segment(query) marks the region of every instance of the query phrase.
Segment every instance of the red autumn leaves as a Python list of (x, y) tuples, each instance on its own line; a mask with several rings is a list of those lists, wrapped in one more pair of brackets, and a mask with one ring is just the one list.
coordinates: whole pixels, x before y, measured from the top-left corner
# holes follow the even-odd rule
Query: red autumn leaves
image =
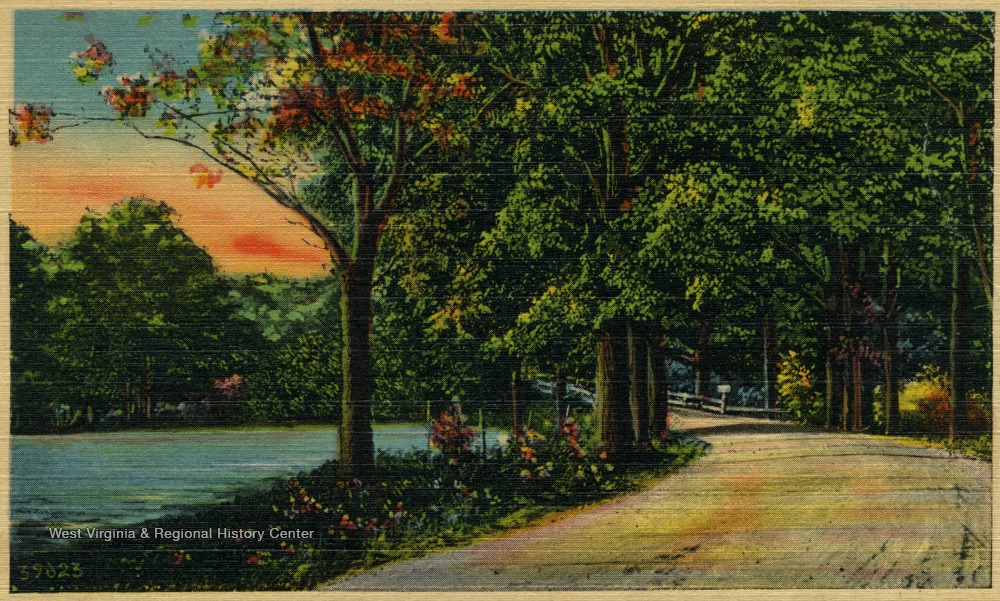
[(113, 87), (108, 86), (102, 89), (102, 94), (109, 105), (124, 116), (133, 117), (144, 117), (154, 101), (155, 97), (150, 86), (150, 81), (141, 74), (133, 76), (123, 76), (119, 78), (121, 86)]
[(398, 117), (405, 126), (430, 133), (440, 145), (445, 146), (454, 139), (455, 126), (434, 110), (443, 99), (472, 99), (478, 91), (477, 78), (471, 73), (442, 72), (429, 66), (430, 56), (442, 44), (454, 44), (455, 15), (449, 14), (438, 15), (432, 23), (416, 24), (406, 15), (391, 15), (381, 18), (364, 15), (338, 14), (313, 16), (314, 45), (313, 54), (319, 71), (327, 81), (340, 79), (337, 74), (349, 75), (352, 80), (374, 83), (403, 82), (408, 93), (403, 101), (394, 103), (379, 93), (361, 93), (358, 86), (321, 85), (311, 81), (283, 87), (278, 92), (279, 100), (267, 125), (266, 141), (282, 135), (324, 130), (327, 124), (342, 121), (387, 120)]
[(52, 139), (50, 128), (50, 124), (54, 116), (53, 110), (45, 105), (39, 104), (21, 103), (9, 112), (9, 130), (11, 146), (17, 146), (24, 142), (45, 142)]
[[(474, 99), (480, 89), (479, 80), (473, 73), (440, 64), (439, 58), (449, 53), (464, 54), (462, 31), (466, 19), (453, 13), (423, 14), (312, 13), (308, 16), (279, 12), (262, 15), (243, 12), (202, 43), (200, 64), (179, 75), (165, 63), (153, 63), (158, 72), (122, 75), (116, 85), (105, 86), (100, 93), (106, 103), (124, 118), (145, 118), (161, 100), (195, 101), (201, 93), (228, 94), (234, 77), (239, 78), (251, 62), (254, 69), (278, 69), (292, 65), (303, 65), (280, 75), (246, 82), (249, 96), (263, 100), (239, 109), (247, 114), (234, 114), (232, 121), (221, 120), (214, 131), (221, 136), (240, 133), (246, 138), (255, 138), (265, 152), (280, 138), (303, 140), (328, 133), (330, 126), (347, 127), (353, 122), (396, 120), (410, 132), (422, 132), (443, 148), (462, 143), (458, 128), (442, 101)], [(52, 109), (38, 105), (21, 105), (11, 113), (11, 143), (48, 140)], [(71, 54), (73, 73), (81, 83), (94, 83), (100, 74), (115, 65), (112, 54), (103, 42), (87, 35), (87, 49)], [(197, 188), (213, 188), (221, 176), (202, 169), (192, 170)], [(169, 106), (161, 118), (169, 137), (175, 131), (181, 107)], [(308, 51), (296, 46), (309, 39)], [(188, 111), (197, 115), (197, 106)]]

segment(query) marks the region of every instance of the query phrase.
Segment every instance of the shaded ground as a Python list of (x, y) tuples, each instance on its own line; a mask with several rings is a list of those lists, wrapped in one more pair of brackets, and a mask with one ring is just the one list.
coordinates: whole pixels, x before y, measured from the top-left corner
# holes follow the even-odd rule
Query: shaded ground
[(535, 526), (494, 539), (336, 580), (326, 588), (337, 590), (518, 590), (649, 588), (922, 588), (989, 587), (991, 583), (991, 463), (951, 456), (946, 451), (900, 444), (880, 437), (819, 432), (779, 423), (710, 415), (678, 409), (673, 412), (675, 428), (710, 442), (710, 453), (690, 467), (644, 491), (582, 511), (549, 516)]

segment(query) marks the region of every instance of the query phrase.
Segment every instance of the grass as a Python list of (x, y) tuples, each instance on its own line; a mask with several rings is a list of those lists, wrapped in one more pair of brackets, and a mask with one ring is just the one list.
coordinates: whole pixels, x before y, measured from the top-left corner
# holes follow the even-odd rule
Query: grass
[[(337, 482), (335, 462), (291, 479), (275, 481), (269, 490), (246, 492), (233, 502), (193, 509), (183, 515), (138, 524), (126, 530), (186, 530), (251, 528), (264, 533), (263, 539), (196, 539), (176, 541), (161, 539), (85, 540), (42, 550), (13, 547), (11, 562), (11, 590), (16, 592), (95, 591), (305, 590), (348, 572), (419, 555), (435, 549), (450, 548), (528, 524), (552, 512), (584, 507), (646, 486), (702, 456), (706, 445), (695, 440), (680, 440), (634, 454), (628, 464), (612, 466), (594, 452), (533, 439), (492, 454), (486, 460), (467, 452), (448, 458), (426, 452), (398, 455), (380, 454), (377, 460), (379, 481), (368, 484)], [(312, 532), (315, 538), (306, 540), (272, 538), (267, 534), (274, 528)]]

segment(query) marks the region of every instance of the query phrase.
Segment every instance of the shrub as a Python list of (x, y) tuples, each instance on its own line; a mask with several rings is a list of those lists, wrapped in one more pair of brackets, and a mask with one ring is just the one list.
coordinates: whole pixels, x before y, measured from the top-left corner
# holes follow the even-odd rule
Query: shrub
[(470, 452), (470, 446), (474, 439), (476, 434), (475, 430), (467, 426), (467, 422), (458, 405), (454, 403), (440, 415), (437, 421), (433, 425), (433, 432), (430, 438), (431, 447), (440, 451), (443, 457), (447, 459), (450, 464), (457, 465), (461, 456)]
[[(915, 431), (928, 436), (944, 436), (948, 435), (952, 412), (950, 391), (951, 385), (948, 374), (933, 365), (925, 365), (913, 381), (904, 388), (905, 395), (911, 399), (919, 394), (916, 400), (916, 411), (919, 416), (919, 424)], [(977, 391), (968, 392), (966, 407), (966, 416), (972, 432), (977, 433), (992, 431), (992, 411), (989, 396)], [(901, 407), (903, 403), (901, 394)]]
[(825, 408), (822, 396), (814, 388), (814, 381), (811, 368), (803, 363), (800, 354), (790, 350), (787, 354), (780, 356), (777, 378), (777, 390), (778, 404), (791, 414), (798, 422), (813, 424), (821, 424), (825, 418)]
[(922, 426), (923, 432), (929, 435), (943, 435), (948, 433), (951, 415), (951, 398), (947, 389), (933, 388), (918, 401), (918, 410), (922, 417)]
[(550, 441), (528, 427), (519, 441), (511, 443), (503, 453), (501, 472), (520, 481), (523, 485), (519, 490), (521, 494), (549, 499), (562, 498), (578, 498), (582, 495), (609, 490), (615, 487), (614, 466), (607, 462), (605, 453), (592, 454), (581, 442), (581, 428), (573, 418), (567, 418), (561, 430), (559, 439)]
[(992, 438), (991, 434), (984, 434), (978, 438), (962, 442), (960, 449), (964, 452), (988, 460), (992, 460)]

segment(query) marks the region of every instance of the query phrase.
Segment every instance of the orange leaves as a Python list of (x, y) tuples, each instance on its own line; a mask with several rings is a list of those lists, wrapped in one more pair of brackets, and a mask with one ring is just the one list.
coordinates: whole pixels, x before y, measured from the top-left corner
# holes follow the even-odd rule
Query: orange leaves
[(139, 74), (135, 76), (124, 76), (119, 79), (121, 86), (117, 87), (104, 87), (101, 92), (108, 104), (124, 116), (133, 117), (144, 117), (156, 98), (149, 86), (149, 82), (143, 75)]
[(341, 115), (347, 118), (362, 120), (369, 119), (388, 119), (392, 112), (392, 106), (383, 99), (375, 95), (365, 96), (347, 88), (336, 89), (336, 95), (333, 99), (322, 86), (307, 84), (297, 88), (285, 88), (280, 91), (280, 101), (268, 123), (268, 132), (265, 136), (265, 141), (269, 141), (278, 135), (290, 132), (298, 132), (307, 133), (326, 124), (334, 121)]
[(399, 78), (411, 80), (417, 77), (417, 71), (412, 65), (408, 65), (394, 56), (374, 50), (367, 44), (345, 40), (338, 44), (335, 51), (327, 55), (326, 64), (329, 68), (344, 71), (350, 73), (363, 73), (390, 78)]
[(264, 140), (265, 144), (282, 133), (299, 130), (305, 132), (309, 131), (324, 121), (332, 118), (333, 112), (336, 107), (332, 100), (328, 98), (322, 87), (306, 84), (299, 88), (285, 88), (280, 91), (280, 101), (268, 123), (268, 130)]
[(442, 41), (448, 43), (452, 43), (456, 41), (456, 39), (453, 34), (452, 28), (455, 18), (454, 13), (445, 13), (441, 15), (440, 23), (431, 27), (431, 31)]
[(475, 86), (479, 80), (470, 73), (463, 74), (454, 74), (449, 77), (446, 82), (450, 88), (450, 96), (454, 98), (472, 99), (479, 90)]
[(222, 180), (223, 171), (220, 169), (213, 173), (206, 165), (197, 163), (190, 167), (189, 171), (194, 177), (194, 182), (198, 190), (204, 187), (210, 189)]
[(338, 99), (344, 110), (359, 119), (363, 120), (368, 117), (379, 119), (388, 119), (391, 111), (391, 105), (381, 98), (376, 96), (362, 96), (348, 89), (345, 88), (338, 90)]
[(54, 112), (51, 107), (39, 104), (22, 104), (9, 111), (10, 135), (10, 146), (17, 146), (24, 142), (44, 142), (52, 139), (50, 128), (51, 121), (54, 116)]

